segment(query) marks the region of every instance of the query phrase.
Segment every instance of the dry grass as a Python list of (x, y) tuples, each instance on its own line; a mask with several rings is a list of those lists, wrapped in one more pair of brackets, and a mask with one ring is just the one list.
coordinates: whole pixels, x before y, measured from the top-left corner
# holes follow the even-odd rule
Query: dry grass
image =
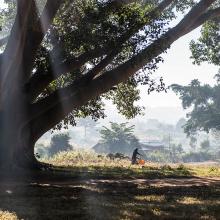
[(4, 211), (0, 210), (0, 220), (18, 220), (18, 218), (16, 214), (15, 213), (7, 212), (9, 211)]
[(44, 162), (48, 162), (52, 164), (57, 166), (74, 167), (86, 167), (90, 166), (111, 167), (129, 167), (131, 163), (130, 162), (129, 160), (123, 160), (115, 159), (117, 160), (112, 160), (108, 158), (104, 155), (98, 154), (91, 150), (80, 149), (82, 150), (77, 150), (65, 152), (61, 152), (52, 157), (45, 161), (44, 159)]
[(189, 176), (220, 177), (220, 164), (212, 165), (207, 165), (201, 164), (197, 165), (185, 164), (163, 164), (155, 163), (147, 161), (144, 166), (136, 165), (131, 165), (130, 160), (124, 159), (122, 160), (118, 159), (112, 160), (108, 158), (104, 155), (99, 155), (94, 152), (90, 150), (85, 150), (81, 149), (83, 150), (65, 152), (61, 152), (56, 155), (48, 160), (43, 160), (43, 162), (47, 162), (60, 167), (71, 170), (76, 173), (77, 172), (89, 172), (93, 175), (90, 177), (95, 177), (95, 175), (105, 176), (109, 176), (114, 177), (114, 176), (123, 178), (127, 177), (144, 178), (154, 177)]
[(186, 169), (193, 170), (191, 171), (195, 174), (194, 175), (198, 176), (209, 177), (220, 177), (220, 166), (219, 164), (213, 165), (206, 165), (201, 164), (199, 165), (184, 165), (188, 168)]

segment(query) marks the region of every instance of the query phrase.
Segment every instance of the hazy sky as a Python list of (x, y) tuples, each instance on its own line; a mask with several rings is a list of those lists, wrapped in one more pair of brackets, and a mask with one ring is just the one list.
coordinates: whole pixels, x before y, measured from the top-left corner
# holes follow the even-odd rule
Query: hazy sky
[(0, 0), (0, 8), (6, 7), (6, 4), (4, 4), (4, 0)]
[[(190, 59), (191, 53), (189, 49), (189, 42), (193, 39), (197, 39), (200, 35), (200, 31), (201, 30), (197, 29), (185, 36), (180, 39), (173, 44), (167, 54), (164, 55), (165, 62), (161, 64), (155, 75), (158, 76), (163, 76), (164, 80), (167, 85), (174, 83), (182, 84), (186, 85), (189, 84), (192, 79), (199, 79), (201, 82), (206, 83), (214, 84), (215, 80), (213, 79), (214, 75), (218, 73), (218, 67), (210, 64), (205, 63), (199, 66), (192, 64), (192, 59)], [(141, 94), (142, 99), (140, 103), (145, 104), (143, 105), (152, 107), (159, 106), (181, 106), (181, 103), (177, 96), (173, 92), (163, 93), (155, 93), (148, 96), (143, 87)]]

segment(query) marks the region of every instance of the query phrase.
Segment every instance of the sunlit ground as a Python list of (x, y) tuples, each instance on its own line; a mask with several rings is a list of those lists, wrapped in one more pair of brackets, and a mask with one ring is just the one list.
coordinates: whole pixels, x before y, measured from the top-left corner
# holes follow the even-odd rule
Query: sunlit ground
[[(58, 156), (50, 160), (55, 165), (60, 165), (56, 168), (56, 172), (52, 171), (39, 172), (35, 174), (25, 174), (25, 181), (22, 176), (15, 181), (11, 179), (0, 182), (0, 219), (88, 219), (98, 219), (102, 220), (109, 219), (186, 219), (219, 219), (220, 213), (220, 169), (219, 165), (202, 165), (197, 166), (182, 164), (169, 165), (148, 163), (144, 166), (130, 166), (130, 162), (125, 160), (118, 160), (110, 161), (106, 158), (96, 158), (90, 155), (92, 158), (74, 153), (75, 157), (68, 155)], [(70, 160), (66, 164), (62, 158)], [(18, 178), (20, 174), (16, 174)]]

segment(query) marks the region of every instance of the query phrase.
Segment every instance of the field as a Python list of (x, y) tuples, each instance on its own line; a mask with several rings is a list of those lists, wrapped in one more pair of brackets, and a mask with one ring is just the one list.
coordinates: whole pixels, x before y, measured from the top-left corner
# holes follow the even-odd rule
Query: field
[(1, 201), (0, 206), (0, 219), (91, 219), (200, 219), (220, 219), (220, 166), (217, 164), (206, 165), (202, 164), (196, 165), (178, 164), (168, 165), (162, 164), (146, 163), (144, 167), (138, 166), (130, 166), (130, 162), (125, 160), (116, 160), (112, 161), (106, 158), (101, 158), (88, 152), (72, 152), (58, 155), (50, 160), (57, 167), (50, 171), (44, 171), (36, 173), (20, 173), (14, 174), (16, 177), (16, 182), (7, 176), (1, 175), (0, 194)]

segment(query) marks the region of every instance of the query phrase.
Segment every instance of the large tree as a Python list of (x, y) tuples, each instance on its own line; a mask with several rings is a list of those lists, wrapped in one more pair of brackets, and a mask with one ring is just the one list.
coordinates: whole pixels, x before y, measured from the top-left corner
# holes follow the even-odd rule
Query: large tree
[[(214, 133), (219, 133), (220, 129), (220, 88), (220, 72), (215, 75), (216, 80), (216, 84), (212, 86), (207, 84), (201, 84), (197, 79), (193, 80), (190, 84), (186, 86), (180, 85), (172, 85), (172, 89), (179, 95), (182, 102), (183, 108), (190, 110), (187, 115), (188, 119), (184, 127), (185, 132), (190, 136), (194, 135), (200, 131), (206, 131), (204, 132), (214, 131)], [(213, 19), (206, 22), (203, 26), (201, 30), (201, 35), (197, 41), (192, 41), (190, 46), (192, 53), (191, 59), (192, 57), (194, 64), (200, 65), (203, 62), (207, 62), (215, 65), (220, 67), (220, 22), (219, 24), (220, 18), (218, 17)]]
[[(159, 55), (164, 52), (178, 39), (210, 19), (214, 19), (220, 15), (219, 0), (155, 0), (143, 1), (121, 0), (38, 0), (4, 0), (9, 5), (1, 14), (2, 29), (10, 33), (1, 40), (2, 48), (2, 53), (0, 57), (0, 103), (0, 124), (1, 128), (0, 159), (0, 165), (9, 168), (15, 165), (34, 168), (40, 166), (34, 156), (34, 144), (44, 133), (54, 127), (58, 128), (69, 123), (75, 124), (75, 118), (90, 115), (94, 118), (104, 117), (102, 98), (111, 98), (118, 107), (120, 111), (128, 117), (133, 117), (140, 109), (132, 105), (138, 98), (138, 92), (134, 89), (140, 83), (149, 85), (149, 92), (155, 89), (159, 91), (164, 88), (162, 79), (157, 86), (148, 73), (156, 68), (157, 63), (163, 59)], [(173, 27), (173, 20), (180, 11), (185, 13), (181, 21)]]
[(189, 111), (187, 115), (188, 119), (184, 126), (184, 131), (190, 136), (196, 135), (197, 132), (202, 131), (208, 132), (211, 130), (216, 131), (220, 131), (220, 95), (219, 97), (220, 91), (220, 84), (218, 83), (213, 86), (206, 84), (202, 85), (198, 80), (193, 80), (190, 84), (186, 86), (178, 85), (172, 85), (173, 90), (179, 95), (182, 101), (182, 105), (184, 109), (188, 109)]
[(94, 150), (98, 153), (122, 153), (128, 155), (130, 155), (134, 149), (140, 146), (139, 143), (138, 139), (135, 137), (134, 132), (134, 125), (132, 126), (128, 126), (128, 123), (119, 123), (121, 124), (110, 122), (110, 128), (103, 126), (102, 130), (100, 130), (101, 138), (100, 142), (93, 147)]

